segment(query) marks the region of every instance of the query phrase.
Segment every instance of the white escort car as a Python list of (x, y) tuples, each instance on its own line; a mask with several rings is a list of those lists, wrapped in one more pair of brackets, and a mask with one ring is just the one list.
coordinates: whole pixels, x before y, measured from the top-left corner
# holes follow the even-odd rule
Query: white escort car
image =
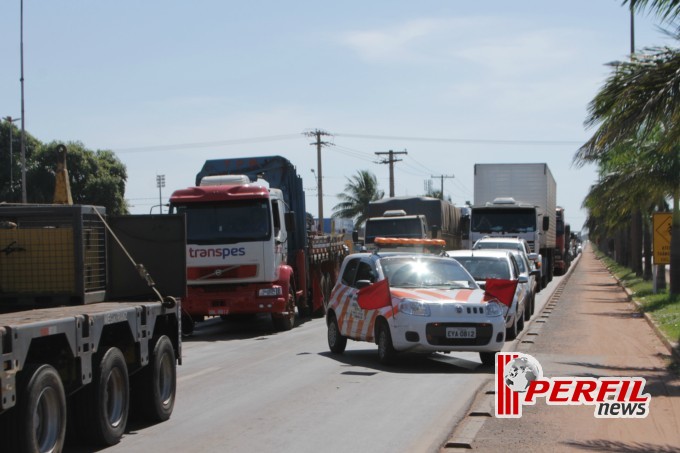
[[(483, 365), (494, 365), (495, 353), (502, 349), (505, 338), (505, 316), (508, 310), (506, 293), (514, 294), (514, 282), (492, 281), (486, 291), (479, 288), (473, 277), (457, 262), (451, 258), (430, 253), (420, 253), (401, 251), (384, 251), (384, 247), (394, 245), (394, 239), (376, 238), (376, 244), (383, 248), (371, 253), (358, 253), (347, 256), (343, 262), (339, 278), (332, 291), (327, 311), (328, 342), (331, 352), (340, 354), (344, 352), (348, 338), (359, 341), (375, 342), (378, 346), (378, 358), (381, 363), (392, 363), (398, 351), (424, 352), (478, 351)], [(442, 247), (445, 241), (420, 239), (412, 240), (399, 239), (399, 244), (429, 248), (433, 246)]]

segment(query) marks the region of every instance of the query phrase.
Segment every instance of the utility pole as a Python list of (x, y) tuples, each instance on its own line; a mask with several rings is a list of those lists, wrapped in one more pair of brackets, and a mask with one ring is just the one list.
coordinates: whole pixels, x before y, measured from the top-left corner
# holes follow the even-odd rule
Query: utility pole
[(317, 178), (318, 200), (318, 221), (317, 230), (319, 233), (323, 233), (323, 224), (324, 220), (323, 213), (323, 197), (322, 174), (321, 151), (322, 146), (330, 145), (330, 143), (321, 140), (321, 136), (332, 136), (327, 132), (317, 129), (317, 130), (305, 133), (306, 136), (316, 137), (316, 142), (310, 143), (312, 145), (316, 145), (317, 149), (317, 170), (316, 174)]
[(630, 50), (631, 58), (633, 58), (635, 52), (634, 33), (634, 6), (635, 0), (631, 0), (630, 5)]
[(394, 163), (403, 160), (401, 159), (395, 159), (393, 155), (407, 154), (406, 150), (400, 152), (396, 152), (392, 150), (387, 151), (389, 152), (375, 152), (376, 155), (388, 155), (388, 157), (385, 161), (385, 159), (378, 163), (385, 164), (389, 164), (390, 193), (389, 197), (394, 197)]
[(435, 175), (431, 175), (431, 178), (440, 178), (441, 182), (440, 189), (440, 199), (444, 200), (443, 186), (443, 182), (445, 178), (448, 179), (452, 179), (456, 177), (453, 175), (441, 175), (437, 176)]

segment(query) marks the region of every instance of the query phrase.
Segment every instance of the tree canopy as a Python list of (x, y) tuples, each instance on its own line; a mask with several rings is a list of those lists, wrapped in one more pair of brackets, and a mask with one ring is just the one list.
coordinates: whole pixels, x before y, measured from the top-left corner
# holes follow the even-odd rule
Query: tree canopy
[[(128, 214), (128, 209), (124, 197), (127, 174), (125, 166), (112, 151), (104, 150), (91, 151), (79, 142), (69, 142), (65, 144), (68, 151), (66, 160), (71, 190), (74, 203), (81, 204), (104, 206), (109, 214)], [(45, 144), (26, 133), (26, 177), (27, 199), (28, 203), (52, 203), (55, 189), (55, 175), (58, 157), (57, 149), (58, 141)], [(3, 120), (0, 125), (0, 202), (21, 202), (21, 173), (19, 132), (16, 127)], [(11, 166), (9, 148), (10, 126), (12, 139), (12, 147)]]

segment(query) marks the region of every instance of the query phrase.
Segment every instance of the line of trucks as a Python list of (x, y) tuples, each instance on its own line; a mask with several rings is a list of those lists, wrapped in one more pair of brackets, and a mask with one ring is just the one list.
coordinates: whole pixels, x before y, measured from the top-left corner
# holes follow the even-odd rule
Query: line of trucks
[(563, 275), (568, 268), (570, 261), (569, 245), (570, 230), (564, 219), (564, 209), (556, 205), (556, 183), (547, 164), (543, 163), (524, 163), (520, 164), (476, 164), (474, 168), (474, 203), (467, 207), (457, 207), (444, 200), (427, 197), (394, 197), (371, 202), (368, 207), (368, 218), (365, 225), (364, 244), (369, 249), (378, 236), (445, 239), (448, 250), (471, 248), (476, 241), (484, 237), (512, 237), (526, 239), (532, 251), (540, 255), (540, 261), (542, 286), (547, 285), (554, 275)]
[[(302, 181), (291, 162), (280, 156), (208, 160), (197, 175), (195, 186), (173, 192), (168, 215), (107, 216), (103, 207), (72, 205), (17, 205), (0, 203), (0, 431), (3, 451), (61, 451), (67, 435), (92, 445), (105, 446), (118, 443), (132, 414), (151, 424), (169, 419), (175, 403), (176, 366), (181, 363), (181, 336), (192, 331), (195, 323), (210, 317), (269, 314), (277, 331), (294, 328), (296, 313), (307, 316), (324, 313), (342, 261), (349, 251), (341, 235), (316, 233), (308, 225)], [(569, 238), (563, 210), (555, 206), (556, 184), (546, 164), (476, 164), (475, 169), (475, 203), (469, 208), (458, 208), (443, 200), (426, 197), (395, 197), (370, 203), (364, 243), (368, 248), (377, 236), (444, 238), (448, 249), (468, 248), (482, 236), (524, 237), (543, 260), (544, 279), (547, 283), (566, 255), (556, 249), (561, 234)]]

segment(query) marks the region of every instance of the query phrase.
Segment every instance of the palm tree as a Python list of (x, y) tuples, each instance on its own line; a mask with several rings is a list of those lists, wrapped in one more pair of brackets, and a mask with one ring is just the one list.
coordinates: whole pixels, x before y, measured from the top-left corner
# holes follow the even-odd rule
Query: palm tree
[(342, 201), (334, 207), (332, 217), (337, 218), (349, 218), (353, 219), (357, 228), (361, 227), (367, 218), (368, 208), (368, 204), (372, 201), (379, 200), (384, 196), (384, 192), (378, 189), (378, 184), (376, 176), (367, 170), (358, 170), (357, 174), (347, 179), (344, 192), (336, 196)]
[[(611, 149), (630, 141), (633, 136), (643, 141), (653, 135), (661, 124), (665, 133), (659, 140), (655, 152), (658, 159), (668, 158), (675, 162), (680, 161), (680, 147), (677, 143), (680, 138), (680, 50), (668, 47), (647, 48), (632, 56), (630, 61), (612, 63), (613, 73), (589, 106), (589, 114), (585, 125), (599, 127), (594, 135), (576, 154), (575, 161), (598, 160), (608, 154)], [(670, 295), (680, 295), (680, 177), (677, 173), (665, 187), (666, 193), (674, 201), (671, 247), (671, 276)], [(665, 31), (680, 42), (680, 27), (677, 20), (680, 15), (680, 0), (623, 0), (623, 4), (629, 4), (631, 9), (639, 11), (647, 9), (657, 13), (659, 17), (673, 28), (675, 32)]]

